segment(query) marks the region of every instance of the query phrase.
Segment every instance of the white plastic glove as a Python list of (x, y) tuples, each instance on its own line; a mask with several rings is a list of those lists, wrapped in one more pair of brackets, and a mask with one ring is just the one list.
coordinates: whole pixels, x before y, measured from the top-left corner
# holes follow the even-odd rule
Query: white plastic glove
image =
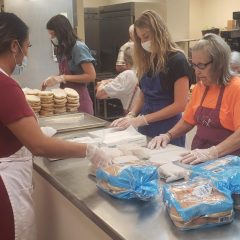
[(98, 168), (107, 166), (112, 164), (112, 160), (110, 156), (106, 154), (106, 153), (96, 146), (92, 144), (87, 144), (86, 154), (86, 158), (94, 165), (94, 167)]
[(41, 127), (41, 129), (43, 133), (44, 134), (48, 136), (49, 137), (51, 137), (56, 134), (57, 130), (51, 127)]
[(141, 115), (137, 117), (131, 117), (129, 116), (118, 119), (112, 122), (110, 126), (113, 127), (117, 127), (123, 130), (129, 127), (130, 125), (134, 127), (135, 128), (142, 126), (148, 125), (148, 123), (144, 115)]
[(166, 182), (170, 182), (178, 180), (184, 178), (186, 176), (187, 176), (188, 171), (185, 169), (170, 162), (171, 163), (167, 163), (159, 167), (158, 171), (159, 171), (160, 176), (166, 179)]
[(181, 154), (182, 159), (180, 159), (180, 162), (187, 164), (189, 164), (194, 165), (199, 163), (208, 161), (209, 160), (217, 159), (218, 157), (218, 152), (215, 146), (212, 146), (212, 147), (205, 149), (195, 149), (187, 153)]
[(167, 134), (160, 134), (160, 135), (153, 138), (148, 144), (148, 148), (152, 149), (157, 148), (155, 149), (160, 149), (162, 147), (166, 147), (168, 145), (171, 140), (170, 135), (166, 133)]
[(57, 84), (62, 83), (60, 82), (65, 82), (64, 75), (60, 75), (58, 76), (51, 76), (44, 80), (43, 84), (42, 85), (42, 90), (44, 90), (48, 87), (52, 87), (56, 85)]

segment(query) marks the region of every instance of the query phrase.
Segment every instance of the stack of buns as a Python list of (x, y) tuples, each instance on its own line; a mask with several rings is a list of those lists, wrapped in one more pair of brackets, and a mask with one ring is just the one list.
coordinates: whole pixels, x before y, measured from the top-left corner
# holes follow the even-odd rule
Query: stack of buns
[(23, 91), (25, 95), (27, 101), (33, 110), (36, 114), (40, 114), (39, 113), (41, 109), (41, 103), (40, 96), (39, 96), (41, 91), (37, 89), (34, 89), (24, 88)]
[(52, 89), (53, 94), (54, 106), (54, 114), (58, 114), (65, 113), (66, 111), (67, 94), (66, 93), (64, 90), (59, 88), (60, 89)]
[(52, 91), (41, 91), (40, 93), (41, 105), (41, 109), (39, 113), (42, 116), (52, 116), (54, 112), (54, 108), (53, 93)]
[(199, 181), (186, 182), (169, 185), (164, 185), (164, 201), (166, 202), (169, 215), (175, 226), (182, 230), (186, 230), (218, 225), (227, 223), (232, 222), (233, 218), (233, 206), (231, 197), (229, 192), (223, 192), (219, 190), (212, 184), (210, 180), (197, 180)]
[(80, 105), (79, 100), (79, 96), (78, 92), (73, 89), (69, 88), (61, 89), (60, 88), (56, 89), (52, 89), (49, 91), (41, 91), (37, 89), (23, 88), (23, 91), (29, 104), (35, 113), (39, 114), (41, 116), (51, 116), (54, 114), (60, 114), (68, 112), (77, 112)]
[(67, 95), (67, 99), (66, 108), (67, 112), (77, 112), (80, 105), (79, 99), (79, 95), (78, 92), (73, 89), (69, 88), (65, 88), (64, 91), (65, 91)]
[(41, 109), (41, 103), (40, 98), (39, 96), (31, 95), (25, 95), (27, 101), (33, 110), (36, 114), (40, 114), (39, 113)]

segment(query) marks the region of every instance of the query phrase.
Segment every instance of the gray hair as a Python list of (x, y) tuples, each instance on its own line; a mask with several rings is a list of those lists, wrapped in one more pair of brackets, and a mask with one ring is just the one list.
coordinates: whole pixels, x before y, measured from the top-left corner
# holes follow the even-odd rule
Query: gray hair
[(231, 72), (230, 67), (230, 58), (231, 50), (228, 44), (218, 35), (211, 33), (207, 34), (205, 34), (202, 39), (197, 42), (192, 49), (192, 51), (204, 50), (209, 56), (212, 60), (212, 67), (211, 69), (214, 76), (217, 80), (217, 84), (226, 86), (229, 82), (231, 78), (234, 74)]
[(133, 66), (133, 47), (130, 46), (128, 47), (124, 50), (124, 59), (125, 63), (130, 65)]

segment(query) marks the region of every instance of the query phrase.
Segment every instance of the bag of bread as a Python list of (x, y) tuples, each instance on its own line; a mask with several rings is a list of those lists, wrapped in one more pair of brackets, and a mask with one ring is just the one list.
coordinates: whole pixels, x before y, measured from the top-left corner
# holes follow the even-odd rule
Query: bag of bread
[(169, 215), (175, 226), (182, 230), (186, 230), (213, 226), (220, 225), (232, 222), (233, 218), (233, 202), (231, 198), (231, 192), (226, 190), (224, 191), (219, 190), (209, 179), (196, 179), (195, 181), (183, 182), (170, 185), (164, 185), (163, 190), (163, 198), (165, 203), (166, 203)]
[(97, 185), (100, 189), (114, 197), (121, 199), (130, 199), (135, 198), (143, 200), (149, 200), (158, 195), (159, 191), (159, 177), (158, 172), (156, 166), (141, 162), (136, 163), (114, 164), (104, 168), (99, 168), (96, 173)]
[(209, 161), (192, 167), (191, 172), (189, 178), (193, 179), (197, 177), (203, 177), (211, 179), (218, 188), (219, 189), (227, 189), (231, 191), (234, 202), (234, 206), (236, 209), (240, 209), (240, 157), (236, 156), (229, 155), (224, 157), (223, 157), (216, 160)]

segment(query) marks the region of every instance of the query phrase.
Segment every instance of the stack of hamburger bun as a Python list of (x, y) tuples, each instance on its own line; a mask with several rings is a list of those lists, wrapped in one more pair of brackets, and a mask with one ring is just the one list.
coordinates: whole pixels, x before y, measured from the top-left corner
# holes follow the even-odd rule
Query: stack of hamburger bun
[(33, 110), (36, 114), (40, 114), (39, 113), (41, 109), (41, 103), (40, 98), (39, 96), (31, 95), (27, 95), (29, 94), (25, 95), (27, 101)]
[(24, 88), (23, 91), (25, 95), (27, 101), (33, 110), (36, 114), (40, 114), (39, 113), (41, 109), (41, 103), (40, 98), (39, 96), (41, 91), (37, 89)]
[(169, 185), (164, 185), (164, 201), (166, 202), (169, 215), (175, 226), (182, 230), (186, 230), (229, 223), (233, 221), (233, 205), (230, 192), (223, 192), (219, 190), (212, 184), (210, 180), (204, 179), (203, 180), (193, 181), (186, 182)]
[(79, 105), (80, 107), (79, 96), (78, 92), (73, 89), (69, 88), (66, 88), (64, 89), (67, 95), (67, 99), (66, 108), (67, 112), (77, 112), (78, 110)]
[(59, 88), (60, 89), (52, 89), (53, 94), (54, 106), (54, 114), (58, 114), (65, 113), (66, 111), (67, 94), (66, 93), (64, 90)]
[(51, 116), (54, 114), (60, 114), (68, 112), (77, 112), (80, 105), (79, 100), (79, 96), (78, 92), (73, 89), (69, 88), (61, 89), (60, 88), (56, 89), (51, 89), (51, 91), (43, 91), (36, 89), (24, 88), (22, 89), (25, 95), (27, 100), (35, 113), (37, 113), (41, 116)]
[(53, 93), (52, 91), (41, 91), (40, 93), (41, 105), (41, 109), (39, 113), (42, 116), (52, 116), (54, 112), (54, 108)]

